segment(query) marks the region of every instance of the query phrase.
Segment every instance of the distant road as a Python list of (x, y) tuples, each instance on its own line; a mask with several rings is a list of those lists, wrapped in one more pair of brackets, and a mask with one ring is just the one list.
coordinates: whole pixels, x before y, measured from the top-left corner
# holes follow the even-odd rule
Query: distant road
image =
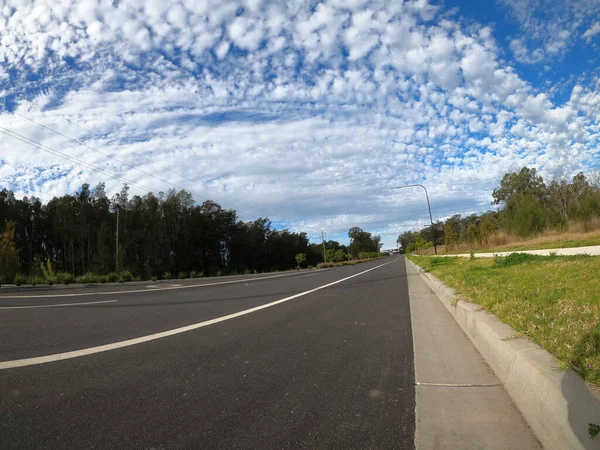
[(176, 281), (156, 287), (128, 286), (56, 291), (13, 292), (0, 295), (0, 443), (6, 449), (145, 448), (165, 449), (298, 448), (412, 448), (414, 435), (415, 385), (407, 280), (403, 259), (391, 258), (360, 265), (321, 271), (218, 279), (230, 283), (217, 283), (213, 280)]
[[(506, 256), (513, 253), (524, 253), (547, 256), (552, 253), (557, 255), (566, 256), (570, 256), (583, 254), (595, 256), (600, 255), (600, 246), (589, 246), (585, 247), (561, 248), (554, 249), (532, 250), (519, 250), (504, 252), (476, 253), (472, 253), (476, 257), (483, 257)], [(461, 254), (450, 254), (428, 255), (429, 256), (456, 257), (469, 257), (471, 253), (463, 253)]]

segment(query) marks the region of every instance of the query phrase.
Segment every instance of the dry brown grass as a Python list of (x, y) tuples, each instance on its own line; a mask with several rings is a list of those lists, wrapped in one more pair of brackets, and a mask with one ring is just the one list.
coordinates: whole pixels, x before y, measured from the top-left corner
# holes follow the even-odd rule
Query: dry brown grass
[[(560, 231), (548, 228), (542, 232), (530, 237), (524, 238), (520, 238), (512, 234), (502, 231), (497, 232), (489, 236), (487, 244), (471, 243), (462, 243), (449, 248), (444, 245), (438, 245), (438, 254), (445, 254), (498, 251), (524, 250), (535, 249), (561, 248), (600, 245), (600, 218), (597, 217), (586, 221), (570, 222), (566, 231)], [(434, 249), (432, 248), (420, 252), (420, 254), (434, 254)]]

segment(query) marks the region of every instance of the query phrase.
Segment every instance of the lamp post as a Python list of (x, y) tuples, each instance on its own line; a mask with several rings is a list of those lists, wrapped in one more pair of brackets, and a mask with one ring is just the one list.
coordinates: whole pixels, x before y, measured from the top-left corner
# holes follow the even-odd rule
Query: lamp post
[(413, 184), (409, 185), (406, 185), (389, 188), (392, 189), (400, 189), (414, 187), (420, 187), (424, 189), (426, 196), (428, 207), (430, 219), (432, 230), (432, 235), (435, 254), (437, 255), (437, 247), (436, 243), (435, 230), (433, 222), (430, 204), (429, 198), (427, 190), (424, 185), (418, 184)]

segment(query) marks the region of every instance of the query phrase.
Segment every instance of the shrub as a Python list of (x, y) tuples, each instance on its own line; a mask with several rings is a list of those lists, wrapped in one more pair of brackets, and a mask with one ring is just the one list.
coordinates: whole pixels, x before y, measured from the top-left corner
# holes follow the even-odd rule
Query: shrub
[(326, 249), (325, 253), (325, 257), (328, 263), (329, 262), (338, 262), (345, 261), (347, 258), (346, 252), (345, 254), (343, 250)]
[(112, 272), (107, 275), (106, 276), (106, 280), (109, 282), (118, 282), (119, 280), (119, 274), (115, 273), (116, 272)]
[(128, 282), (133, 281), (133, 276), (131, 272), (129, 271), (124, 271), (119, 274), (119, 281), (122, 282)]
[(193, 279), (196, 278), (197, 278), (198, 275), (197, 272), (192, 270), (191, 272), (190, 270), (189, 277)]
[(98, 277), (99, 282), (103, 284), (107, 282), (108, 281), (108, 277), (107, 275), (103, 275)]
[(378, 252), (360, 252), (359, 255), (359, 259), (370, 259), (377, 258), (381, 256), (383, 256)]
[(32, 275), (28, 277), (27, 282), (32, 285), (43, 284), (47, 281), (42, 277), (38, 275)]
[(172, 276), (170, 272), (164, 272), (162, 276), (163, 281), (164, 280), (168, 280), (172, 279)]
[(154, 275), (151, 276), (151, 281), (153, 281), (153, 282), (157, 280), (157, 277)]
[(18, 286), (19, 286), (22, 284), (23, 284), (27, 283), (27, 279), (25, 275), (21, 274), (16, 274), (14, 280), (14, 284)]
[(184, 279), (188, 278), (188, 277), (187, 273), (183, 272), (179, 272), (178, 275), (178, 279)]
[(99, 278), (96, 274), (92, 273), (86, 273), (86, 274), (78, 276), (76, 279), (76, 283), (81, 284), (89, 284), (98, 282)]
[(56, 279), (59, 284), (60, 283), (67, 285), (76, 281), (76, 279), (74, 275), (70, 273), (64, 272), (56, 274)]
[(215, 275), (217, 277), (218, 277), (222, 276), (222, 272), (219, 270), (218, 270)]
[[(54, 282), (56, 278), (50, 259), (47, 259), (46, 264), (42, 263), (41, 268), (44, 278), (49, 281), (52, 279)], [(51, 284), (55, 284), (53, 283), (48, 283)]]

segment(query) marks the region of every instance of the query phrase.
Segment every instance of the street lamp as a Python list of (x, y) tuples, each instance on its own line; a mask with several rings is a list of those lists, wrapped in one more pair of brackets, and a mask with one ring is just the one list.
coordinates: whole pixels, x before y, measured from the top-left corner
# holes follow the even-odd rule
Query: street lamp
[(429, 212), (430, 219), (432, 230), (432, 235), (435, 254), (437, 255), (437, 248), (435, 234), (435, 230), (433, 222), (429, 198), (427, 190), (424, 185), (418, 184), (413, 184), (409, 185), (405, 185), (396, 187), (389, 188), (392, 189), (400, 189), (412, 187), (420, 187), (424, 189), (426, 196)]

